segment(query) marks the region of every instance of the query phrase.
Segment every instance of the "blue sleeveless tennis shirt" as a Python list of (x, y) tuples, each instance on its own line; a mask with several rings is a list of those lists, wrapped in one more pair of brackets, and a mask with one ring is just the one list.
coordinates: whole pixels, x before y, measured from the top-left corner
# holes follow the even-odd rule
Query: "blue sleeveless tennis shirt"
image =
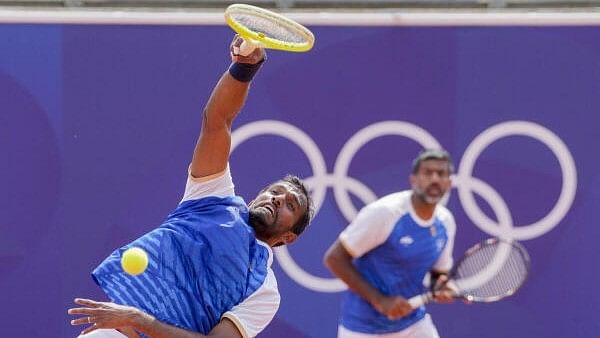
[[(267, 276), (269, 253), (265, 247), (257, 243), (253, 229), (248, 224), (248, 207), (242, 199), (236, 196), (222, 197), (211, 196), (182, 202), (167, 218), (161, 226), (127, 245), (116, 250), (92, 272), (93, 278), (113, 302), (140, 308), (165, 323), (205, 334), (218, 324), (223, 314), (248, 297), (261, 286)], [(122, 270), (120, 263), (122, 252), (133, 246), (143, 248), (149, 255), (149, 265), (145, 272), (137, 276), (128, 275)]]

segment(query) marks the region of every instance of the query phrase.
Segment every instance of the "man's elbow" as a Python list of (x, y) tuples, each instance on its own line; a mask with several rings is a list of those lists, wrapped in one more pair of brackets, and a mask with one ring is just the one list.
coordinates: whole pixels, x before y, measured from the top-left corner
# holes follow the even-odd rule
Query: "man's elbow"
[(340, 246), (339, 242), (336, 242), (328, 249), (323, 258), (323, 263), (330, 271), (335, 272), (340, 264), (342, 262), (343, 258), (341, 254), (341, 250), (344, 250)]
[(324, 256), (323, 259), (323, 265), (329, 269), (330, 270), (332, 270), (333, 258), (330, 252), (331, 251), (327, 251)]

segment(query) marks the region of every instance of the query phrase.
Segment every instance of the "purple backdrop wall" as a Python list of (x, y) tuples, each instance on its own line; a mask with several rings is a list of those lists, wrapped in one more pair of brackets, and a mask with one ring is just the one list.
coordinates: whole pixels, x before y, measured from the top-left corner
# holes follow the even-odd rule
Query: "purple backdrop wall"
[[(500, 303), (485, 305), (431, 305), (431, 311), (443, 337), (595, 337), (600, 326), (596, 318), (600, 302), (594, 281), (600, 277), (595, 240), (600, 234), (593, 215), (600, 199), (597, 146), (600, 102), (600, 27), (447, 27), (443, 28), (421, 27), (312, 27), (318, 39), (314, 50), (307, 54), (273, 52), (254, 85), (246, 108), (235, 124), (236, 129), (258, 120), (276, 120), (301, 129), (319, 148), (306, 154), (297, 144), (300, 133), (289, 139), (267, 134), (242, 142), (234, 151), (231, 163), (238, 193), (248, 199), (264, 184), (288, 171), (308, 178), (315, 175), (308, 159), (322, 157), (327, 169), (312, 181), (324, 195), (323, 204), (310, 230), (288, 250), (304, 272), (323, 279), (315, 285), (329, 285), (331, 276), (321, 264), (323, 252), (345, 225), (353, 207), (340, 204), (322, 177), (332, 174), (342, 147), (361, 129), (382, 121), (404, 121), (421, 127), (454, 155), (464, 191), (469, 188), (465, 152), (483, 131), (509, 121), (526, 121), (530, 124), (505, 124), (493, 130), (510, 133), (520, 128), (535, 135), (504, 136), (490, 144), (476, 160), (473, 176), (494, 188), (498, 195), (476, 198), (484, 212), (494, 220), (494, 202), (505, 201), (509, 216), (532, 257), (533, 274), (521, 293)], [(3, 301), (0, 330), (1, 337), (74, 337), (78, 331), (69, 326), (66, 310), (75, 296), (103, 297), (88, 275), (92, 268), (115, 248), (156, 226), (178, 202), (183, 190), (186, 170), (199, 128), (201, 109), (215, 81), (228, 65), (227, 48), (231, 33), (225, 26), (12, 25), (0, 25), (0, 288)], [(361, 207), (366, 199), (406, 188), (409, 163), (420, 147), (414, 140), (394, 133), (404, 129), (397, 126), (387, 135), (378, 124), (373, 128), (373, 139), (354, 152), (347, 175), (336, 175), (335, 183), (343, 189), (351, 178), (368, 191), (351, 188), (354, 209)], [(335, 337), (340, 293), (315, 291), (302, 285), (275, 264), (283, 301), (275, 321), (260, 337)], [(459, 223), (455, 257), (474, 242), (488, 236), (481, 216), (472, 217), (454, 189), (449, 204)], [(564, 197), (566, 216), (559, 215), (538, 227), (528, 226), (554, 210), (560, 195)], [(568, 191), (577, 187), (572, 204)]]

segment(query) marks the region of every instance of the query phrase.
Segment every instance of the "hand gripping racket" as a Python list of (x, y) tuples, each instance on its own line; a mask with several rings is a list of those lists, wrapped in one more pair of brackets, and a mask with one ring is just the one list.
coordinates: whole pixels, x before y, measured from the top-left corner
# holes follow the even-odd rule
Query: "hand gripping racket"
[(240, 54), (245, 56), (250, 54), (254, 49), (258, 47), (288, 51), (295, 52), (305, 52), (311, 49), (314, 43), (314, 36), (310, 30), (298, 23), (277, 13), (254, 6), (242, 4), (232, 4), (225, 11), (225, 19), (228, 25), (245, 40), (240, 47)]
[[(449, 279), (445, 285), (454, 292), (454, 297), (476, 302), (493, 302), (514, 294), (523, 284), (528, 274), (530, 263), (529, 256), (523, 246), (517, 242), (493, 238), (479, 243), (468, 250), (461, 259), (450, 272)], [(410, 298), (408, 302), (415, 309), (432, 300), (436, 290)]]

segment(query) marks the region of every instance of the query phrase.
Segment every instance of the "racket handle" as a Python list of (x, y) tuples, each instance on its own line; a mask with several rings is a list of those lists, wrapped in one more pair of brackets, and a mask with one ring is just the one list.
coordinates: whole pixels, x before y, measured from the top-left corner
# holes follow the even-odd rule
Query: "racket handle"
[(409, 299), (408, 300), (409, 305), (410, 304), (413, 309), (416, 309), (429, 302), (432, 298), (432, 292), (428, 292), (423, 294), (415, 296)]
[(250, 55), (256, 48), (260, 47), (260, 43), (256, 43), (252, 40), (248, 39), (243, 39), (243, 41), (239, 48), (239, 55), (246, 56)]

